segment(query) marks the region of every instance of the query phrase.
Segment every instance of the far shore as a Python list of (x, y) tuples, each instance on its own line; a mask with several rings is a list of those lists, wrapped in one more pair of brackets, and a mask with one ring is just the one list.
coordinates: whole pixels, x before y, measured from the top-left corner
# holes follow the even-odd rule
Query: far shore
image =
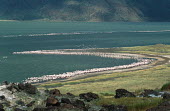
[(0, 20), (1, 21), (17, 21), (15, 20)]

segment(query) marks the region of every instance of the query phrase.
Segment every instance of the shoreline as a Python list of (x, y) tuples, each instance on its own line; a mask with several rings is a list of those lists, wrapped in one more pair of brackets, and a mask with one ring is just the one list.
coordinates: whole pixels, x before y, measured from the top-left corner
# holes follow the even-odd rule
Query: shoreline
[(100, 75), (106, 74), (110, 74), (118, 72), (125, 72), (136, 71), (140, 70), (147, 69), (158, 66), (159, 65), (161, 65), (166, 64), (170, 62), (170, 55), (169, 57), (163, 56), (155, 56), (151, 55), (141, 54), (141, 55), (146, 57), (148, 58), (152, 58), (156, 59), (155, 61), (149, 64), (144, 65), (140, 66), (133, 67), (131, 68), (125, 69), (121, 70), (123, 69), (118, 70), (106, 71), (96, 73), (92, 73), (87, 75), (82, 75), (75, 77), (70, 78), (66, 80), (60, 81), (61, 82), (76, 80), (80, 79), (84, 79), (90, 77), (94, 77)]
[(148, 69), (161, 65), (167, 64), (170, 63), (170, 56), (163, 55), (163, 56), (152, 55), (144, 54), (136, 54), (144, 57), (152, 58), (156, 59), (155, 61), (149, 64), (141, 66), (139, 66), (131, 68), (120, 70), (104, 71), (102, 72), (92, 73), (85, 75), (80, 75), (66, 79), (62, 80), (58, 80), (48, 81), (40, 83), (34, 83), (32, 84), (37, 85), (48, 84), (62, 82), (60, 83), (65, 82), (74, 81), (82, 79), (86, 79), (90, 77), (94, 77), (107, 74), (113, 74), (119, 72), (128, 72), (141, 70)]
[(62, 50), (44, 50), (32, 51), (16, 52), (12, 53), (15, 54), (47, 54), (64, 55), (85, 55), (96, 56), (112, 58), (122, 59), (135, 59), (139, 62), (132, 63), (127, 65), (116, 66), (112, 67), (98, 68), (96, 68), (84, 70), (77, 70), (73, 72), (68, 72), (61, 74), (46, 75), (39, 77), (32, 77), (28, 78), (23, 82), (28, 83), (32, 83), (34, 84), (39, 83), (43, 82), (42, 83), (46, 82), (53, 81), (60, 79), (60, 81), (66, 80), (66, 81), (74, 78), (93, 75), (97, 75), (105, 73), (112, 73), (116, 71), (129, 70), (129, 69), (138, 67), (137, 70), (140, 66), (142, 68), (147, 66), (152, 63), (154, 62), (153, 58), (146, 56), (137, 54), (123, 53), (109, 53), (93, 52), (89, 52), (89, 49), (64, 49)]

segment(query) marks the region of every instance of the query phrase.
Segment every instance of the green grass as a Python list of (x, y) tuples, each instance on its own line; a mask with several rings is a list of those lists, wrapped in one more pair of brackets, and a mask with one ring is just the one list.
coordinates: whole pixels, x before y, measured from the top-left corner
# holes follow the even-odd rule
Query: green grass
[(158, 54), (165, 55), (170, 54), (170, 45), (158, 44), (155, 45), (145, 46), (128, 47), (124, 47), (121, 49), (123, 53), (124, 52), (130, 52), (128, 51), (132, 52), (133, 50), (133, 53), (146, 54), (151, 54), (160, 55)]
[(91, 51), (104, 52), (119, 52), (130, 53), (145, 54), (151, 54), (160, 55), (158, 54), (164, 55), (168, 55), (166, 54), (170, 55), (170, 45), (158, 44), (155, 45), (145, 46), (127, 47), (114, 48), (98, 49), (94, 49)]
[(94, 104), (99, 105), (112, 105), (110, 104), (117, 105), (121, 105), (119, 104), (124, 105), (126, 105), (128, 107), (128, 111), (146, 111), (146, 109), (148, 109), (152, 107), (154, 107), (161, 103), (162, 101), (162, 99), (160, 98), (124, 98), (116, 99), (112, 97), (108, 97), (110, 98), (101, 98), (100, 100), (94, 101)]
[(169, 82), (165, 84), (164, 84), (161, 89), (161, 90), (165, 91), (163, 90), (170, 91), (170, 82)]
[(60, 89), (62, 93), (66, 93), (69, 92), (73, 93), (77, 95), (81, 93), (88, 92), (94, 92), (99, 94), (104, 92), (105, 93), (114, 93), (116, 89), (120, 88), (124, 88), (130, 91), (132, 91), (134, 92), (139, 89), (159, 89), (163, 86), (162, 85), (170, 81), (170, 74), (169, 76), (170, 71), (170, 67), (167, 65), (162, 65), (164, 66), (159, 66), (148, 69), (141, 70), (128, 72), (123, 72), (119, 73), (119, 72), (111, 74), (101, 75), (78, 80), (63, 82), (58, 82), (48, 83), (40, 85), (38, 86), (41, 88), (47, 87), (48, 88), (56, 88)]

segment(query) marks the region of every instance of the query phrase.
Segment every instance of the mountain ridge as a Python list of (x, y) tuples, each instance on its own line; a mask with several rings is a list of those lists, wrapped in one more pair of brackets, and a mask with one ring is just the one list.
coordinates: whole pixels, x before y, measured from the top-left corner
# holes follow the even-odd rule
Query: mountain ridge
[(162, 0), (164, 1), (156, 0), (141, 0), (143, 1), (135, 0), (61, 0), (48, 0), (50, 1), (44, 0), (0, 0), (0, 19), (15, 20), (31, 20), (44, 19), (48, 20), (65, 21), (95, 21), (100, 22), (125, 21), (135, 22), (146, 21), (170, 21), (170, 0)]

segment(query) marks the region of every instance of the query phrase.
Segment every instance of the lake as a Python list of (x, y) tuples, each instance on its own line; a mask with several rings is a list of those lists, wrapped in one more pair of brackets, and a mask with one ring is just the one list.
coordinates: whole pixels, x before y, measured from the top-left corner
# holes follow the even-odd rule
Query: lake
[(48, 74), (56, 74), (78, 70), (82, 70), (94, 68), (111, 67), (120, 65), (129, 64), (137, 61), (132, 59), (118, 59), (104, 58), (92, 56), (87, 56), (49, 55), (14, 55), (11, 53), (16, 52), (24, 51), (41, 50), (67, 49), (75, 49), (98, 48), (123, 47), (140, 46), (159, 44), (170, 44), (170, 22), (157, 22), (159, 23), (151, 22), (134, 23), (128, 22), (102, 22), (104, 23), (96, 22), (58, 22), (36, 21), (21, 21), (23, 22), (15, 21), (0, 21), (0, 82), (7, 80), (13, 82), (19, 82), (29, 77), (36, 76), (40, 76)]

